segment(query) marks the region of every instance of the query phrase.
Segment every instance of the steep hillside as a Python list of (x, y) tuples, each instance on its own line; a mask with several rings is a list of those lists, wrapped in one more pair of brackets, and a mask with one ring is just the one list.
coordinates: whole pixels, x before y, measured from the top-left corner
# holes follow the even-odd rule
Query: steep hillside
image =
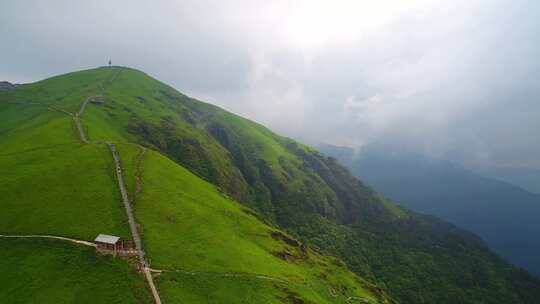
[(322, 148), (326, 152), (337, 157), (350, 168), (352, 172), (366, 181), (391, 199), (413, 210), (434, 215), (474, 232), (483, 238), (494, 250), (514, 263), (540, 276), (540, 244), (536, 241), (540, 227), (540, 196), (501, 181), (485, 178), (451, 163), (432, 159), (418, 155), (390, 153), (376, 147), (367, 148), (356, 158), (351, 149), (327, 146)]
[(192, 298), (193, 303), (208, 302), (238, 302), (247, 301), (251, 303), (271, 302), (316, 303), (346, 303), (348, 299), (363, 299), (375, 302), (386, 302), (374, 286), (358, 278), (347, 270), (338, 259), (323, 256), (276, 229), (263, 223), (255, 213), (224, 196), (214, 187), (168, 159), (153, 151), (148, 151), (142, 159), (141, 170), (142, 190), (136, 198), (137, 217), (141, 223), (147, 254), (152, 258), (152, 267), (167, 270), (158, 282), (167, 303), (183, 302)]
[[(115, 84), (120, 86), (132, 83), (122, 79), (123, 74), (143, 75), (132, 70), (115, 68), (78, 72), (21, 86), (14, 90), (0, 94), (0, 141), (2, 145), (0, 189), (0, 206), (4, 210), (0, 216), (0, 255), (6, 261), (1, 266), (10, 282), (0, 286), (0, 295), (19, 298), (21, 304), (50, 296), (50, 301), (74, 303), (95, 292), (93, 303), (149, 303), (149, 293), (142, 286), (142, 276), (120, 259), (98, 257), (90, 249), (81, 251), (74, 245), (36, 239), (4, 239), (1, 235), (55, 235), (90, 241), (100, 232), (130, 238), (126, 215), (121, 202), (112, 156), (105, 143), (114, 142), (121, 157), (124, 174), (147, 256), (155, 273), (155, 280), (163, 303), (392, 303), (381, 289), (349, 271), (340, 259), (321, 254), (268, 223), (254, 211), (237, 203), (215, 187), (159, 153), (136, 144), (133, 135), (116, 127), (121, 118), (111, 119), (109, 114), (121, 116), (131, 108), (126, 106), (108, 113), (107, 118), (100, 116), (102, 110), (117, 103), (108, 96)], [(88, 96), (101, 96), (105, 104), (89, 103), (80, 118), (90, 143), (81, 142), (73, 117)], [(66, 277), (46, 291), (43, 281), (50, 275)], [(150, 115), (159, 110), (157, 106), (149, 110)], [(26, 272), (34, 281), (25, 280)], [(102, 285), (111, 287), (110, 291), (103, 290)], [(60, 267), (62, 261), (70, 267)], [(155, 82), (145, 76), (147, 83)], [(118, 294), (109, 295), (117, 289)], [(75, 287), (77, 281), (84, 282)]]
[[(384, 290), (403, 303), (534, 303), (540, 296), (540, 282), (524, 272), (517, 270), (494, 255), (475, 236), (440, 221), (404, 210), (380, 197), (333, 160), (310, 148), (275, 134), (264, 127), (213, 106), (188, 97), (136, 70), (115, 67), (90, 70), (63, 75), (1, 93), (0, 102), (22, 102), (28, 108), (40, 107), (27, 102), (38, 100), (41, 106), (50, 110), (74, 112), (86, 96), (103, 93), (103, 103), (89, 104), (81, 120), (92, 146), (108, 140), (119, 147), (147, 253), (153, 267), (164, 271), (156, 280), (165, 301), (218, 302), (269, 302), (320, 303), (389, 302)], [(34, 116), (26, 114), (11, 119), (10, 123), (0, 124), (0, 136), (19, 138), (13, 125), (21, 125)], [(378, 286), (371, 285), (348, 271), (341, 261), (357, 274)], [(324, 254), (336, 255), (339, 259), (329, 257)]]

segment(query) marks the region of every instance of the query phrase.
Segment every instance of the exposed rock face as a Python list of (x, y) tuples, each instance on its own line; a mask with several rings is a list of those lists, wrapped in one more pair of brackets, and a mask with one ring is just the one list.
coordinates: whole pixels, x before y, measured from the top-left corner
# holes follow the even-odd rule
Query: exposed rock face
[(6, 81), (0, 81), (0, 91), (2, 90), (7, 91), (5, 90), (10, 90), (15, 89), (17, 85)]

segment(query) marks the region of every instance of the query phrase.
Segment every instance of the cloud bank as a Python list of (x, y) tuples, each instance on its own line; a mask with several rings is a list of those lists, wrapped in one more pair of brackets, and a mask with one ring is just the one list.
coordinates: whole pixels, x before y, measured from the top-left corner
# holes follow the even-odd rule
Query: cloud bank
[(125, 65), (141, 69), (186, 93), (260, 122), (279, 132), (311, 144), (323, 143), (356, 146), (381, 142), (395, 149), (416, 151), (461, 162), (469, 166), (484, 165), (540, 167), (540, 96), (540, 3), (536, 1), (469, 0), (443, 1), (360, 1), (234, 1), (90, 1), (22, 1), (0, 3), (0, 49), (1, 59), (0, 80), (26, 82), (73, 70), (103, 65), (111, 58), (114, 64)]

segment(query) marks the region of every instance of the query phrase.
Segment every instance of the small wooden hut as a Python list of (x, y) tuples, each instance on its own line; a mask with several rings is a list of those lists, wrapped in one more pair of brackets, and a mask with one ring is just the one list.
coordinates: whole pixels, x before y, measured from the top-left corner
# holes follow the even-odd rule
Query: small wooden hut
[(105, 101), (103, 97), (104, 96), (93, 96), (89, 98), (89, 102), (95, 104), (103, 104)]
[(123, 251), (124, 249), (123, 243), (120, 239), (120, 237), (103, 234), (99, 234), (94, 241), (96, 245), (97, 250), (103, 252), (111, 252), (115, 255), (116, 255), (118, 251)]

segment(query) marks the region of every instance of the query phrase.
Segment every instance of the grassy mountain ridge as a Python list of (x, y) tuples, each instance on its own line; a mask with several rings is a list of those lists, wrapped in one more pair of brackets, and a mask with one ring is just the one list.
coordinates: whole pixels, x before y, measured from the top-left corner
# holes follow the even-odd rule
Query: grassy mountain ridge
[[(297, 295), (314, 303), (345, 301), (351, 285), (356, 287), (358, 293), (382, 301), (388, 301), (378, 288), (351, 282), (346, 272), (335, 270), (336, 276), (308, 271), (309, 265), (317, 265), (319, 253), (313, 252), (307, 260), (297, 260), (298, 248), (272, 240), (271, 231), (280, 227), (302, 242), (318, 248), (322, 253), (338, 256), (356, 273), (381, 287), (403, 303), (534, 303), (540, 296), (540, 283), (526, 273), (512, 267), (490, 252), (477, 238), (446, 223), (405, 210), (384, 199), (353, 176), (336, 161), (310, 148), (275, 134), (262, 126), (213, 106), (188, 97), (138, 71), (124, 68), (101, 68), (54, 77), (50, 89), (46, 80), (0, 94), (0, 101), (22, 102), (33, 96), (45, 105), (72, 111), (78, 107), (71, 99), (99, 92), (100, 85), (116, 72), (115, 80), (107, 85), (104, 104), (88, 106), (82, 121), (90, 140), (105, 140), (120, 143), (138, 143), (151, 149), (144, 157), (142, 175), (143, 189), (135, 199), (135, 208), (141, 222), (144, 241), (148, 244), (148, 252), (157, 257), (156, 263), (162, 267), (185, 268), (179, 261), (195, 256), (207, 261), (194, 277), (188, 270), (164, 273), (160, 289), (169, 290), (170, 299), (192, 296), (194, 300), (204, 298), (205, 291), (189, 294), (209, 277), (217, 298), (222, 300), (228, 295), (218, 286), (252, 286), (252, 291), (268, 287), (267, 282), (254, 284), (245, 277), (236, 285), (212, 274), (230, 270), (237, 274), (245, 271), (243, 264), (232, 264), (196, 245), (205, 243), (227, 245), (233, 254), (248, 254), (245, 259), (257, 265), (266, 259), (277, 266), (267, 270), (271, 277), (285, 277), (291, 281)], [(242, 237), (252, 249), (238, 252), (234, 243), (212, 239), (216, 232), (210, 227), (222, 225), (225, 218), (226, 235)], [(232, 224), (239, 220), (252, 228), (265, 229), (263, 244), (255, 236), (242, 231), (241, 226)], [(280, 288), (272, 285), (271, 292), (261, 295), (282, 301), (295, 301)], [(208, 213), (212, 220), (204, 231), (181, 226), (187, 222), (201, 228), (204, 224), (195, 220)], [(252, 214), (259, 224), (251, 224), (234, 200), (258, 212)], [(184, 239), (171, 248), (165, 245), (176, 233), (186, 233)], [(220, 192), (201, 184), (194, 174), (219, 188)], [(342, 287), (325, 288), (324, 283), (333, 281)], [(174, 257), (182, 252), (184, 244), (190, 244), (186, 248), (187, 257)], [(199, 202), (204, 193), (214, 193), (211, 198)], [(196, 180), (198, 186), (181, 187), (187, 182)], [(343, 299), (335, 298), (336, 290), (341, 290)], [(189, 288), (177, 282), (191, 282)], [(39, 99), (40, 94), (47, 94), (47, 98)]]
[[(164, 303), (202, 303), (388, 303), (393, 302), (380, 289), (349, 271), (339, 259), (316, 252), (274, 226), (268, 226), (256, 212), (239, 204), (186, 169), (155, 151), (142, 149), (136, 142), (134, 135), (114, 124), (133, 107), (114, 102), (109, 95), (115, 94), (114, 84), (129, 92), (131, 81), (122, 80), (123, 74), (142, 74), (128, 69), (113, 68), (77, 72), (30, 84), (22, 85), (15, 90), (0, 93), (0, 140), (2, 144), (0, 190), (2, 212), (0, 234), (51, 234), (91, 240), (100, 232), (130, 238), (115, 179), (112, 158), (103, 141), (115, 142), (121, 156), (127, 184), (142, 234), (144, 246), (153, 268), (164, 271), (155, 279)], [(105, 93), (105, 105), (89, 104), (81, 119), (91, 142), (84, 145), (79, 139), (71, 117), (63, 111), (76, 112), (85, 97)], [(64, 258), (57, 252), (43, 262), (45, 267), (35, 269), (37, 276), (45, 276), (54, 270), (57, 275), (84, 281), (83, 273), (70, 268), (58, 269), (57, 263)], [(6, 264), (13, 281), (8, 287), (24, 291), (27, 296), (21, 302), (31, 302), (32, 297), (48, 294), (47, 286), (42, 284), (32, 288), (25, 286), (25, 281), (14, 275), (18, 270)], [(31, 247), (32, 241), (26, 241), (29, 245), (16, 249), (9, 241), (0, 242), (2, 252), (13, 260), (25, 250), (36, 250), (35, 255), (50, 245)], [(119, 267), (108, 264), (99, 267), (104, 284), (116, 285), (119, 277), (111, 273), (119, 271)], [(68, 291), (59, 292), (50, 301), (71, 302)], [(91, 292), (92, 284), (82, 284), (78, 293), (83, 294)], [(140, 274), (131, 271), (125, 278), (141, 282)], [(147, 293), (138, 301), (125, 297), (124, 302), (149, 302)], [(76, 270), (78, 263), (86, 263), (84, 259), (71, 259)], [(125, 95), (117, 100), (132, 102)], [(2, 285), (0, 292), (12, 293)], [(111, 303), (97, 297), (96, 302)], [(152, 83), (145, 75), (142, 81)]]

